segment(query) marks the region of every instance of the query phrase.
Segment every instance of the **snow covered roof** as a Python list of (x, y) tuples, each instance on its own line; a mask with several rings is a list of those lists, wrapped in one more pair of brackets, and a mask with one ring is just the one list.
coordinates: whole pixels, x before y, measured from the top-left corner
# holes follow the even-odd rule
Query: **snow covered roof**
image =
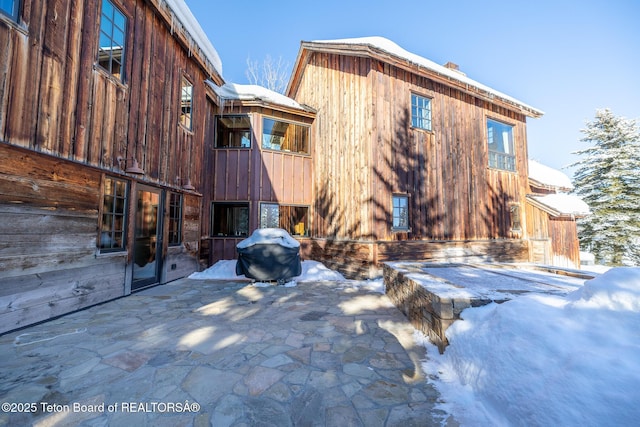
[(534, 160), (529, 160), (528, 165), (528, 176), (533, 185), (538, 187), (555, 189), (567, 191), (573, 189), (573, 186), (570, 179), (567, 175), (560, 171), (544, 165)]
[(531, 194), (527, 195), (528, 200), (551, 215), (556, 217), (561, 216), (569, 216), (582, 217), (591, 214), (588, 205), (579, 197), (575, 195), (560, 193), (556, 194), (551, 194), (541, 195)]
[(259, 244), (277, 244), (284, 247), (293, 248), (300, 247), (300, 243), (292, 237), (291, 237), (287, 231), (277, 228), (261, 228), (254, 231), (249, 238), (243, 240), (237, 244), (237, 248), (241, 249), (250, 247)]
[(540, 117), (545, 113), (516, 99), (482, 84), (468, 77), (462, 72), (445, 67), (423, 57), (407, 51), (399, 46), (395, 43), (383, 37), (375, 36), (371, 37), (352, 38), (329, 40), (317, 40), (309, 42), (303, 42), (303, 46), (309, 48), (318, 48), (344, 45), (348, 45), (353, 51), (355, 47), (367, 48), (391, 55), (396, 58), (424, 68), (434, 73), (450, 84), (457, 83), (457, 87), (478, 96), (479, 95), (489, 99), (499, 98), (503, 101), (520, 109), (526, 114), (532, 117)]
[(306, 112), (313, 112), (312, 108), (300, 104), (291, 98), (263, 87), (256, 85), (244, 85), (232, 83), (227, 83), (222, 86), (217, 85), (211, 81), (206, 81), (214, 91), (218, 97), (224, 100), (253, 101), (259, 101), (271, 104), (278, 105)]
[[(161, 0), (160, 4), (166, 6), (172, 14), (172, 18), (171, 27), (173, 32), (177, 24), (181, 25), (184, 30), (191, 38), (196, 45), (200, 50), (204, 56), (211, 64), (220, 77), (222, 77), (222, 62), (219, 55), (213, 46), (200, 25), (185, 2), (184, 0)], [(190, 50), (194, 47), (189, 46)]]

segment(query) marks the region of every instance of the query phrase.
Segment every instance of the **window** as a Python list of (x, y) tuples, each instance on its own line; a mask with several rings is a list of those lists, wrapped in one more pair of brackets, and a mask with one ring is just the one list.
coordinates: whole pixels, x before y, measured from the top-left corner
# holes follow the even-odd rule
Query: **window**
[(111, 251), (124, 250), (125, 246), (126, 216), (126, 210), (128, 193), (126, 181), (112, 178), (106, 178), (104, 182), (104, 191), (102, 211), (102, 218), (100, 226), (100, 239), (99, 244), (101, 249), (105, 251)]
[(216, 122), (216, 141), (215, 146), (219, 148), (247, 148), (251, 147), (251, 126), (249, 116), (245, 115), (239, 116), (218, 116)]
[(3, 13), (7, 15), (15, 21), (19, 20), (18, 19), (19, 9), (20, 4), (19, 0), (0, 0), (0, 13)]
[(430, 130), (432, 129), (431, 112), (431, 99), (414, 94), (411, 94), (411, 113), (412, 127), (421, 129)]
[(522, 231), (520, 205), (516, 203), (510, 204), (510, 209), (511, 231), (513, 232), (518, 232)]
[(180, 122), (186, 129), (191, 130), (192, 128), (192, 120), (193, 92), (193, 85), (184, 77), (182, 78), (181, 93), (181, 105)]
[(211, 228), (212, 236), (227, 237), (243, 237), (248, 236), (249, 228), (249, 203), (212, 203), (212, 223)]
[(309, 236), (308, 217), (308, 212), (309, 208), (305, 206), (281, 205), (268, 203), (262, 203), (260, 209), (260, 228), (281, 228), (285, 230), (290, 234), (296, 236)]
[(108, 0), (102, 0), (102, 8), (100, 28), (100, 34), (98, 56), (98, 65), (119, 79), (123, 81), (123, 76), (125, 52), (125, 37), (127, 18)]
[(286, 151), (309, 154), (309, 127), (305, 125), (301, 125), (287, 122), (280, 121), (264, 117), (263, 123), (262, 147), (266, 149)]
[(510, 171), (515, 171), (515, 157), (513, 143), (513, 126), (489, 119), (487, 121), (488, 148), (489, 152), (489, 167), (499, 169)]
[(398, 231), (408, 231), (409, 229), (408, 201), (408, 196), (404, 195), (393, 195), (392, 200), (393, 210), (392, 229)]
[(182, 242), (182, 222), (183, 200), (182, 194), (176, 193), (170, 193), (169, 210), (169, 221), (168, 242), (169, 246), (179, 246)]

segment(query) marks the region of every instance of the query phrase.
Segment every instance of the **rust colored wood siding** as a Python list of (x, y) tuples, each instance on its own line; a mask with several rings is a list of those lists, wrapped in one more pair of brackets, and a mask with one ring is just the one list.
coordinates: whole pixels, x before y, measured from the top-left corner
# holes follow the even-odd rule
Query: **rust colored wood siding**
[[(127, 19), (125, 66), (123, 81), (111, 75), (96, 64), (101, 8), (100, 0), (24, 0), (23, 5), (23, 24), (12, 25), (0, 19), (0, 79), (0, 139), (15, 145), (77, 161), (108, 170), (121, 171), (118, 156), (127, 159), (136, 158), (149, 180), (176, 187), (176, 180), (189, 179), (196, 188), (201, 189), (206, 111), (205, 81), (213, 73), (196, 61), (162, 14), (157, 2), (112, 0)], [(193, 85), (193, 126), (189, 130), (179, 124), (181, 80), (184, 75)]]
[[(315, 108), (319, 111), (315, 124), (315, 167), (316, 201), (314, 221), (314, 236), (390, 240), (423, 239), (452, 240), (510, 238), (524, 237), (511, 232), (510, 204), (517, 203), (523, 210), (527, 184), (526, 118), (523, 114), (494, 105), (427, 78), (369, 57), (346, 56), (312, 51), (294, 98)], [(516, 162), (516, 173), (488, 168), (487, 118), (512, 125)], [(411, 230), (405, 234), (391, 231), (392, 218), (391, 205), (392, 195), (397, 193), (409, 195)], [(411, 93), (432, 99), (432, 131), (411, 128)]]

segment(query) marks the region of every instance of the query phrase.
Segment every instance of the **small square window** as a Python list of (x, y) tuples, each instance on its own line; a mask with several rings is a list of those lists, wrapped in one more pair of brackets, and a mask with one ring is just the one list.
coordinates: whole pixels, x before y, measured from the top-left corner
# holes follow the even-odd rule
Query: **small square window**
[(218, 116), (216, 119), (216, 136), (215, 147), (220, 148), (251, 148), (251, 125), (249, 115), (233, 115), (231, 116)]
[(212, 203), (212, 219), (211, 232), (213, 237), (247, 237), (249, 230), (249, 203), (230, 203), (222, 202), (222, 203)]
[(393, 195), (392, 200), (393, 210), (392, 229), (396, 231), (409, 231), (409, 218), (408, 195)]
[(431, 109), (431, 99), (414, 94), (411, 94), (411, 123), (412, 127), (427, 130), (432, 130)]

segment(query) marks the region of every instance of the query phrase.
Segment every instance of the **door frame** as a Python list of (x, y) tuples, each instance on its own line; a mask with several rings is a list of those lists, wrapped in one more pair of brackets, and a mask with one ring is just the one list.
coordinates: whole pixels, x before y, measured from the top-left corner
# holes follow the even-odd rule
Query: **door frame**
[[(152, 286), (160, 284), (164, 259), (164, 223), (165, 203), (166, 193), (164, 189), (137, 183), (134, 190), (133, 204), (132, 229), (132, 238), (131, 275), (131, 292), (135, 292), (146, 288)], [(140, 192), (149, 192), (158, 195), (158, 203), (156, 215), (155, 246), (155, 276), (138, 279), (135, 278), (136, 268), (136, 257), (137, 253), (135, 244), (138, 232), (138, 215), (142, 214), (139, 210), (138, 206), (140, 198)]]

